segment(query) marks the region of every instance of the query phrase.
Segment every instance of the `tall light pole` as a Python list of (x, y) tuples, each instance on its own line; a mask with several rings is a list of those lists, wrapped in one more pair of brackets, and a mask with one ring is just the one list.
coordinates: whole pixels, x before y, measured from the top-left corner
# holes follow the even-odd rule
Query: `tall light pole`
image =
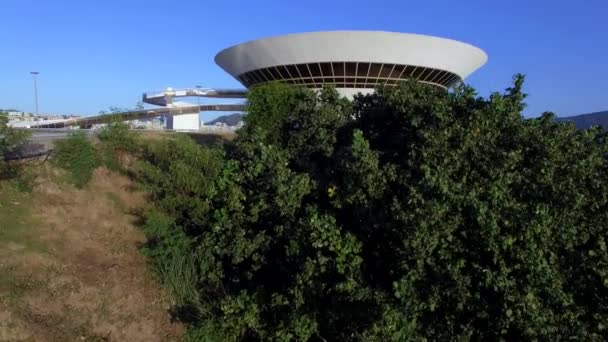
[(35, 105), (36, 115), (37, 117), (39, 114), (38, 93), (37, 80), (37, 78), (39, 74), (39, 72), (35, 71), (33, 71), (29, 73), (32, 75), (34, 84)]

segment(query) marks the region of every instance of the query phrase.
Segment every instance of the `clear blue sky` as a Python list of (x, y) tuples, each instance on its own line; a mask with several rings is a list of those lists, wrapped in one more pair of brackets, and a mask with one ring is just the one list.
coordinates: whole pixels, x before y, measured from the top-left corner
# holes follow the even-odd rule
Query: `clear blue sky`
[(513, 74), (521, 72), (527, 75), (526, 91), (530, 94), (526, 116), (536, 116), (547, 109), (561, 115), (570, 115), (608, 109), (608, 0), (522, 0), (500, 1), (486, 0), (456, 1), (422, 0), (418, 1), (392, 0), (359, 1), (315, 0), (297, 1), (285, 0), (171, 1), (141, 0), (66, 1), (58, 0), (1, 0), (2, 29), (0, 35), (0, 107), (13, 107), (28, 111), (34, 111), (32, 83), (29, 71), (39, 70), (40, 111), (44, 113), (94, 114), (111, 106), (133, 107), (144, 91), (193, 86), (234, 87), (241, 86), (214, 63), (214, 55), (223, 48), (245, 41), (268, 36), (307, 31), (351, 29), (396, 31), (435, 35), (469, 42), (485, 50), (489, 56), (488, 63), (466, 80), (482, 95), (509, 87)]

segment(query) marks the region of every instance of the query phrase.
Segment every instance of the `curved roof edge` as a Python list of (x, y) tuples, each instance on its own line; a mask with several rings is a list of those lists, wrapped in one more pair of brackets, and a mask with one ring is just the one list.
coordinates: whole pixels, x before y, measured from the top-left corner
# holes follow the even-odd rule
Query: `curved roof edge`
[(464, 79), (487, 62), (488, 56), (483, 50), (470, 44), (456, 40), (428, 35), (382, 31), (321, 31), (281, 35), (247, 41), (224, 49), (215, 56), (216, 64), (235, 77), (245, 72), (276, 65), (297, 64), (315, 62), (348, 61), (387, 63), (413, 65), (439, 69), (452, 72)]

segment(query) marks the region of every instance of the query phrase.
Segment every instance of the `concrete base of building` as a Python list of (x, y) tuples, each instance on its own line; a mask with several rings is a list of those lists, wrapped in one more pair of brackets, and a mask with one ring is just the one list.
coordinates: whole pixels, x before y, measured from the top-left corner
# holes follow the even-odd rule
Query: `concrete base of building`
[(369, 94), (374, 92), (374, 89), (370, 88), (336, 88), (339, 94), (349, 99), (353, 99), (355, 95), (359, 94), (360, 93), (364, 95)]
[(199, 130), (200, 126), (200, 121), (199, 117), (200, 117), (199, 113), (190, 114), (171, 116), (167, 116), (167, 129), (178, 130)]

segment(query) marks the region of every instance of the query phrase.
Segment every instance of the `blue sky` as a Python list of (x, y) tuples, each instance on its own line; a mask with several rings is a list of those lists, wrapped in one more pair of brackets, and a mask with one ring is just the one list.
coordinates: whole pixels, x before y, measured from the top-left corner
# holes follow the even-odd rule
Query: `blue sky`
[(489, 62), (466, 80), (482, 95), (509, 87), (513, 74), (520, 72), (527, 75), (526, 91), (530, 94), (525, 116), (536, 116), (548, 109), (561, 116), (608, 109), (608, 26), (605, 22), (608, 11), (608, 0), (565, 1), (561, 0), (520, 0), (502, 1), (480, 0), (445, 1), (433, 0), (410, 1), (376, 0), (372, 1), (310, 0), (302, 1), (282, 0), (181, 1), (131, 0), (76, 1), (48, 0), (2, 0), (0, 8), (3, 28), (0, 33), (0, 107), (13, 107), (28, 111), (34, 111), (32, 83), (29, 71), (39, 70), (40, 111), (44, 113), (94, 114), (111, 106), (130, 107), (137, 102), (144, 91), (200, 85), (214, 87), (236, 87), (241, 85), (213, 63), (213, 57), (223, 48), (252, 39), (295, 32), (348, 29), (381, 30), (427, 34), (462, 40), (482, 48), (489, 54)]

